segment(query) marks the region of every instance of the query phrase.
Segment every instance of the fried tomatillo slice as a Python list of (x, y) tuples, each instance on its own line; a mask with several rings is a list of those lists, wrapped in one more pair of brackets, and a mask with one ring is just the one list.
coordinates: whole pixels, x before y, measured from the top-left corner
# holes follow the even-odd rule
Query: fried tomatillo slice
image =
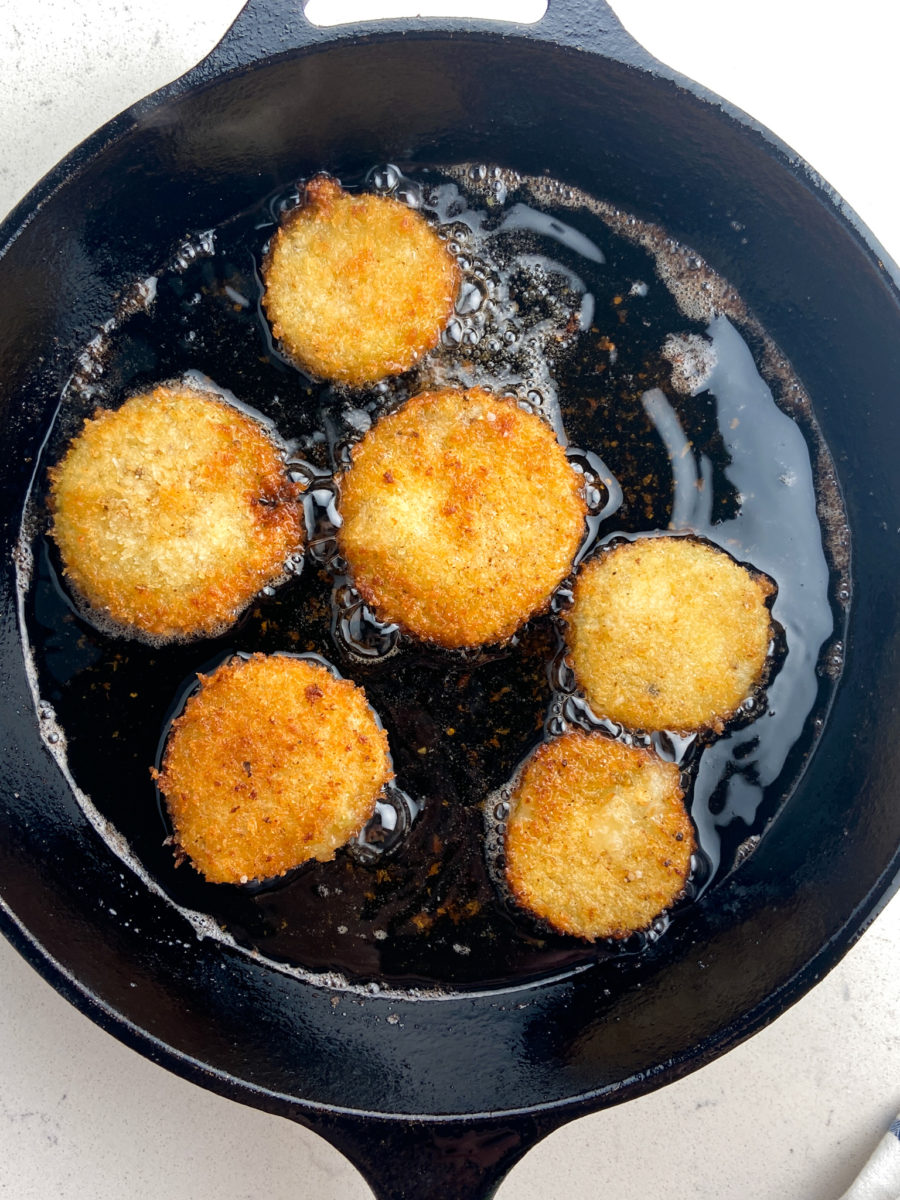
[(61, 462), (49, 471), (52, 535), (59, 548), (66, 578), (97, 620), (111, 631), (160, 642), (217, 634), (228, 628), (262, 588), (284, 576), (287, 555), (303, 546), (300, 487), (287, 478), (282, 453), (261, 424), (211, 392), (183, 386), (162, 386), (130, 398), (117, 411), (98, 410), (73, 440)]
[(263, 301), (273, 332), (289, 355), (301, 366), (316, 376), (358, 387), (409, 370), (419, 357), (436, 345), (451, 314), (461, 276), (457, 262), (422, 215), (393, 198), (371, 194), (347, 194), (335, 180), (320, 175), (307, 184), (304, 204), (287, 215), (272, 241), (263, 269), (265, 290)]
[(381, 419), (354, 448), (351, 466), (340, 480), (342, 524), (338, 534), (339, 551), (348, 561), (358, 590), (380, 619), (396, 623), (415, 636), (453, 649), (505, 641), (532, 615), (546, 608), (554, 590), (569, 571), (583, 536), (586, 510), (579, 478), (546, 422), (518, 407), (515, 401), (477, 389), (422, 393)]
[(392, 775), (387, 739), (359, 687), (335, 676), (320, 664), (286, 655), (255, 655), (248, 659), (235, 658), (200, 681), (200, 690), (190, 698), (182, 715), (173, 722), (157, 781), (173, 823), (175, 845), (210, 882), (237, 883), (275, 877), (311, 859), (326, 861), (363, 828), (375, 811), (376, 797)]
[(594, 712), (632, 729), (690, 732), (708, 728), (719, 732), (761, 682), (774, 632), (767, 602), (775, 592), (774, 584), (765, 576), (742, 565), (714, 545), (689, 537), (647, 537), (611, 546), (583, 566), (575, 583), (573, 605), (567, 616), (567, 639), (576, 678)]
[(647, 749), (626, 745), (602, 734), (573, 731), (540, 745), (524, 766), (512, 795), (505, 842), (506, 882), (515, 901), (559, 931), (588, 940), (625, 937), (648, 926), (682, 894), (695, 845), (692, 825), (683, 805), (678, 768)]

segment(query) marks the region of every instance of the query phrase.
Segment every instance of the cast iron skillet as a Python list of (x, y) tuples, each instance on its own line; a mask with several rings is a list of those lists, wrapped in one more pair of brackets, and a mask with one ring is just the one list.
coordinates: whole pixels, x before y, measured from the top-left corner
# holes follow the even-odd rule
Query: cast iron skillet
[[(900, 499), (892, 482), (900, 419), (893, 392), (900, 370), (898, 287), (868, 235), (838, 210), (828, 189), (767, 133), (645, 55), (601, 4), (555, 0), (538, 26), (523, 29), (461, 21), (397, 21), (323, 32), (275, 0), (251, 0), (226, 38), (198, 68), (110, 123), (71, 155), (12, 213), (0, 232), (0, 353), (4, 431), (0, 656), (3, 745), (0, 751), (0, 917), (5, 934), (58, 989), (101, 1025), (154, 1060), (223, 1094), (307, 1124), (348, 1154), (381, 1196), (486, 1197), (530, 1144), (573, 1116), (639, 1095), (696, 1068), (748, 1036), (809, 988), (851, 944), (891, 893), (900, 860), (896, 722)], [(852, 531), (854, 590), (844, 673), (823, 737), (793, 795), (752, 856), (636, 962), (604, 966), (524, 988), (417, 1000), (342, 992), (305, 983), (194, 934), (172, 908), (134, 879), (121, 886), (119, 861), (91, 829), (39, 734), (20, 646), (12, 556), (32, 463), (75, 355), (111, 311), (122, 288), (152, 271), (188, 229), (205, 228), (311, 170), (354, 171), (377, 161), (452, 162), (470, 159), (506, 163), (525, 173), (549, 172), (665, 227), (734, 283), (804, 380), (835, 458)], [(746, 241), (731, 226), (739, 211)]]

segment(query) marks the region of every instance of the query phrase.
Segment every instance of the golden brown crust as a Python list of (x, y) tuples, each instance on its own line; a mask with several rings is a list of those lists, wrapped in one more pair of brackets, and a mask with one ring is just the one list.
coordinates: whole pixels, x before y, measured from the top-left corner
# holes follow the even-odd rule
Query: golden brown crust
[(98, 410), (70, 445), (62, 461), (50, 473), (53, 532), (69, 582), (99, 619), (136, 636), (163, 641), (218, 633), (229, 626), (263, 587), (283, 576), (286, 556), (303, 545), (300, 488), (286, 477), (282, 455), (260, 423), (213, 394), (184, 386), (161, 386), (126, 401), (117, 411)]
[(320, 175), (307, 184), (305, 203), (286, 218), (274, 237), (264, 265), (265, 293), (263, 301), (274, 333), (294, 360), (314, 375), (358, 387), (410, 369), (418, 358), (436, 345), (451, 314), (460, 280), (459, 266), (422, 215), (393, 198), (369, 194), (349, 195), (332, 179)]
[(420, 394), (378, 422), (354, 450), (352, 464), (341, 480), (342, 527), (337, 538), (360, 592), (382, 620), (396, 622), (416, 636), (451, 648), (505, 641), (533, 614), (545, 609), (555, 588), (568, 573), (584, 533), (585, 505), (577, 476), (550, 428), (538, 417), (519, 408), (514, 400), (498, 398), (478, 388), (464, 392), (452, 390)]
[(320, 664), (286, 656), (258, 656), (233, 660), (201, 680), (200, 690), (191, 697), (182, 715), (173, 722), (158, 783), (173, 821), (175, 843), (209, 881), (235, 883), (277, 876), (310, 859), (325, 861), (359, 832), (373, 814), (378, 793), (392, 776), (386, 736), (367, 704), (364, 692), (348, 680), (337, 679)]
[(541, 745), (524, 766), (512, 798), (505, 845), (507, 883), (516, 901), (559, 931), (589, 940), (610, 937), (618, 939), (648, 927), (683, 891), (695, 845), (692, 825), (683, 805), (678, 768), (645, 749), (626, 745), (604, 735), (573, 731)]
[(584, 565), (576, 581), (573, 606), (567, 616), (567, 639), (576, 678), (594, 712), (632, 729), (690, 732), (708, 727), (720, 731), (762, 680), (773, 632), (767, 600), (776, 590), (768, 578), (741, 565), (717, 547), (691, 537), (650, 537), (614, 545)]

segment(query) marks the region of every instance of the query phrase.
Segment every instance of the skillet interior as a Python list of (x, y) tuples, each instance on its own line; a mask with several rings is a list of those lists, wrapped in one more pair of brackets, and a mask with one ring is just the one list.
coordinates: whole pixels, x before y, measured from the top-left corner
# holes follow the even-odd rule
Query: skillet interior
[[(340, 1106), (399, 1112), (462, 1112), (521, 1107), (602, 1091), (599, 1101), (631, 1093), (740, 1037), (803, 983), (844, 945), (844, 931), (889, 871), (898, 832), (891, 802), (890, 704), (896, 679), (895, 566), (886, 548), (896, 512), (873, 512), (870, 491), (890, 505), (889, 452), (897, 433), (889, 403), (896, 329), (896, 298), (853, 234), (837, 224), (820, 195), (782, 170), (755, 135), (740, 131), (683, 95), (677, 139), (670, 85), (554, 48), (505, 43), (504, 94), (492, 94), (498, 48), (487, 37), (465, 48), (434, 38), (379, 46), (377, 70), (367, 46), (327, 51), (296, 87), (295, 64), (279, 64), (186, 98), (112, 147), (102, 163), (87, 162), (11, 248), (4, 264), (6, 294), (25, 298), (3, 321), (8, 426), (24, 458), (35, 453), (47, 410), (77, 347), (107, 314), (118, 286), (151, 267), (185, 227), (211, 224), (252, 196), (323, 163), (340, 172), (382, 157), (492, 157), (526, 170), (544, 166), (667, 226), (737, 284), (806, 380), (829, 441), (836, 450), (855, 535), (857, 597), (848, 668), (828, 735), (790, 807), (746, 867), (626, 982), (643, 981), (642, 992), (594, 974), (533, 990), (523, 1011), (502, 995), (410, 1007), (396, 1033), (372, 1020), (390, 1007), (379, 999), (342, 999), (339, 1035), (330, 999), (189, 938), (170, 913), (119, 876), (119, 866), (91, 834), (35, 734), (9, 607), (3, 630), (9, 728), (15, 720), (17, 751), (4, 747), (6, 900), (36, 938), (105, 1005), (175, 1049), (251, 1086)], [(362, 117), (329, 90), (334, 76), (347, 80), (347, 95), (382, 95)], [(456, 1077), (459, 1037), (486, 1064), (482, 1078)], [(16, 463), (6, 506), (12, 539), (28, 466)], [(854, 351), (851, 361), (830, 361), (834, 321)], [(869, 653), (861, 629), (878, 630), (878, 675), (862, 671)], [(552, 82), (559, 109), (531, 100), (536, 76)], [(735, 209), (752, 232), (753, 259), (729, 229)], [(327, 135), (304, 130), (305, 114), (325, 110)], [(248, 89), (266, 120), (243, 120)], [(227, 145), (210, 138), (222, 121), (230, 130)], [(393, 105), (410, 116), (397, 131)], [(347, 1045), (361, 1068), (347, 1072)], [(702, 144), (697, 160), (681, 156)]]

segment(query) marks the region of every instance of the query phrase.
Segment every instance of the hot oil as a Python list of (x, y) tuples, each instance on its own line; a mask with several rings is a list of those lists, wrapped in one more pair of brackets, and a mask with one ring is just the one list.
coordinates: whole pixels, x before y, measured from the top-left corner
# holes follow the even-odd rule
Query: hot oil
[[(522, 981), (615, 951), (549, 934), (510, 907), (497, 880), (504, 808), (517, 767), (540, 740), (578, 724), (594, 727), (565, 662), (560, 623), (570, 584), (507, 645), (458, 654), (414, 643), (365, 609), (337, 552), (339, 476), (353, 445), (381, 415), (424, 387), (486, 385), (549, 420), (585, 479), (593, 507), (581, 555), (613, 537), (690, 528), (771, 576), (779, 587), (772, 615), (786, 633), (768, 689), (753, 700), (761, 714), (714, 741), (656, 736), (657, 750), (682, 765), (701, 844), (690, 892), (715, 884), (750, 849), (788, 794), (819, 732), (834, 684), (846, 583), (840, 510), (827, 475), (828, 460), (800, 388), (725, 284), (659, 232), (549, 180), (527, 180), (483, 165), (405, 175), (392, 166), (356, 182), (423, 210), (460, 262), (465, 279), (440, 346), (408, 375), (353, 393), (309, 378), (281, 355), (262, 316), (260, 267), (279, 213), (298, 199), (287, 192), (177, 247), (169, 264), (137, 290), (78, 362), (48, 441), (46, 465), (56, 462), (86, 414), (158, 382), (198, 371), (272, 423), (288, 445), (292, 471), (304, 482), (309, 543), (303, 570), (257, 603), (223, 637), (157, 648), (103, 633), (82, 617), (66, 593), (46, 527), (44, 494), (33, 497), (28, 521), (39, 531), (27, 619), (42, 697), (64, 731), (72, 776), (175, 903), (209, 915), (228, 938), (293, 967), (395, 986), (467, 987)], [(197, 677), (231, 655), (256, 651), (317, 655), (362, 686), (388, 732), (399, 791), (362, 842), (274, 881), (240, 887), (207, 884), (188, 864), (177, 867), (150, 775), (162, 734)], [(663, 933), (665, 917), (647, 935)]]

